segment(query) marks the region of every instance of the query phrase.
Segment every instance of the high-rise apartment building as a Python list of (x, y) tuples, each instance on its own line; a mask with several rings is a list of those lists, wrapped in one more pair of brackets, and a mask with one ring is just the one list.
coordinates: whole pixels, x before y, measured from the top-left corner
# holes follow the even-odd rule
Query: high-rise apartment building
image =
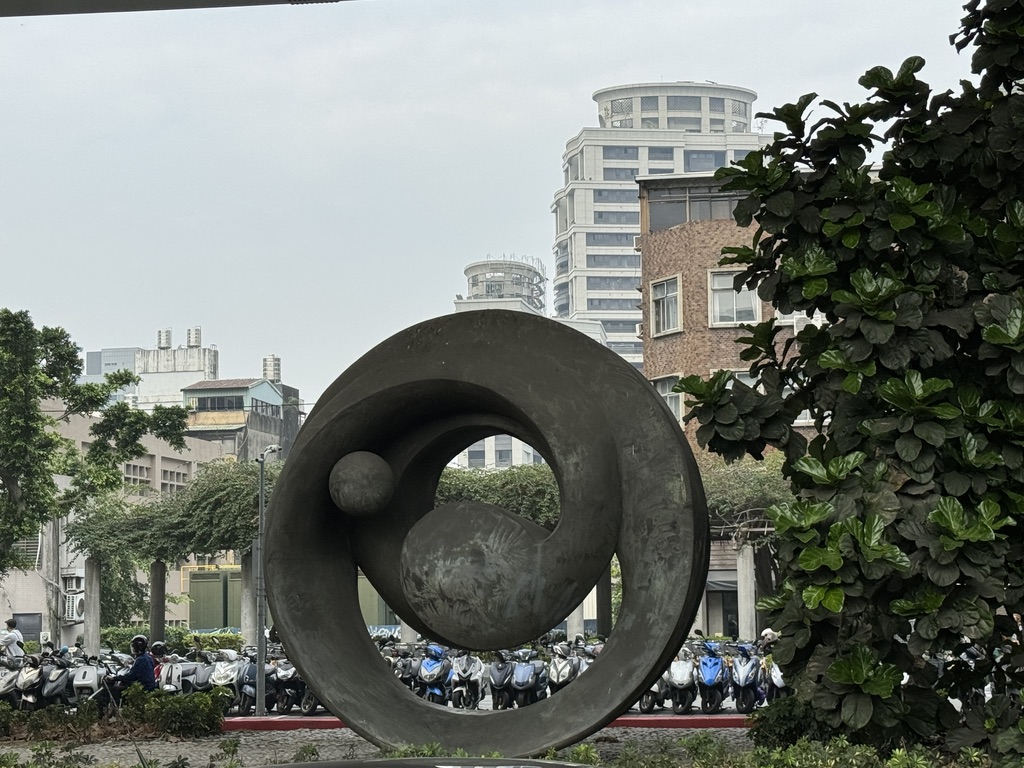
[[(556, 317), (600, 322), (607, 335), (607, 346), (641, 369), (644, 350), (638, 332), (642, 317), (640, 306), (640, 254), (634, 247), (640, 230), (640, 210), (636, 178), (664, 174), (704, 174), (731, 163), (764, 144), (768, 138), (751, 131), (755, 92), (746, 89), (710, 83), (679, 82), (625, 85), (598, 90), (593, 97), (598, 105), (599, 128), (585, 128), (567, 143), (563, 157), (564, 187), (556, 193), (552, 208), (555, 218), (553, 307)], [(701, 207), (693, 215), (711, 219), (710, 199), (705, 212)]]

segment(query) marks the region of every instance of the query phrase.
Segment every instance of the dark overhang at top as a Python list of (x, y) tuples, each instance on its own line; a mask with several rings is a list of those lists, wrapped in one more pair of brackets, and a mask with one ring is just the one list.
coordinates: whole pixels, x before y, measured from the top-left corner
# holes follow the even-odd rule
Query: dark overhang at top
[(205, 8), (289, 4), (295, 5), (330, 2), (337, 2), (341, 0), (0, 0), (0, 17), (73, 14)]

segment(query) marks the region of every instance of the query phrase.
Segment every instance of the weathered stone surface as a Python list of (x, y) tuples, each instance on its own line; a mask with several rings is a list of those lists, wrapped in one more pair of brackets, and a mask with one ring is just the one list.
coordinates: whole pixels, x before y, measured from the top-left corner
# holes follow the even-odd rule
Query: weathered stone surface
[[(302, 674), (323, 701), (361, 735), (381, 745), (439, 743), (476, 754), (526, 755), (573, 743), (607, 723), (631, 705), (676, 652), (694, 617), (708, 568), (707, 515), (696, 465), (676, 421), (648, 382), (620, 357), (560, 323), (522, 313), (485, 311), (444, 316), (407, 329), (373, 349), (337, 379), (308, 417), (273, 494), (267, 525), (266, 576), (276, 626)], [(417, 699), (388, 672), (361, 622), (356, 591), (356, 568), (360, 568), (399, 616), (427, 636), (448, 644), (480, 650), (514, 646), (531, 640), (560, 622), (589, 592), (615, 552), (623, 572), (623, 601), (617, 624), (600, 657), (585, 675), (554, 697), (522, 709), (500, 712), (452, 711)], [(469, 504), (433, 509), (438, 476), (451, 457), (480, 438), (496, 433), (514, 434), (541, 452), (552, 466), (562, 495), (560, 523), (551, 534), (487, 505)], [(351, 495), (371, 499), (372, 513), (341, 514), (331, 495), (331, 473), (341, 457), (370, 451), (389, 465), (394, 493), (376, 492), (372, 478)], [(335, 487), (334, 497), (348, 498), (349, 490)]]

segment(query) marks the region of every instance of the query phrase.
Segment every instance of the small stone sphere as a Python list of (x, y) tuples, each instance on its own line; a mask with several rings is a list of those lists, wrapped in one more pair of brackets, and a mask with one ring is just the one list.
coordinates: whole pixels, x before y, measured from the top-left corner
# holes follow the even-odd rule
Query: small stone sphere
[(395, 482), (394, 475), (390, 466), (385, 459), (374, 453), (365, 451), (356, 451), (343, 456), (334, 466), (330, 474), (329, 483), (330, 494), (335, 504), (341, 511), (354, 516), (365, 516), (374, 514), (383, 510), (391, 499), (394, 492)]

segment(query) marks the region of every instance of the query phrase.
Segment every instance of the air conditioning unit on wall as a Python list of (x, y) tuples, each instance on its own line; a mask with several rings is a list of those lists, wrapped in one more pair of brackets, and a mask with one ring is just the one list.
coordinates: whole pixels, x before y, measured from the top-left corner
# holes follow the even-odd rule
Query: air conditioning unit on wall
[(65, 596), (64, 621), (68, 623), (80, 623), (84, 622), (85, 605), (85, 595), (83, 591), (68, 592)]
[(633, 239), (633, 247), (634, 251), (641, 251), (641, 235), (635, 235)]

